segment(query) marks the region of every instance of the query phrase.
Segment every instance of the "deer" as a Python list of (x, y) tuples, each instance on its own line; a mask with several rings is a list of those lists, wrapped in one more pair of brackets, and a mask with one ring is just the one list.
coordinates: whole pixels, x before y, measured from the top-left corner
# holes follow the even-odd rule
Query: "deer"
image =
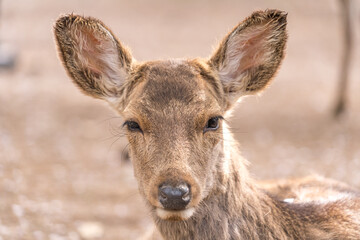
[(268, 86), (276, 74), (284, 56), (287, 39), (287, 13), (279, 10), (255, 11), (230, 31), (209, 58), (175, 59), (137, 62), (128, 50), (105, 24), (98, 19), (71, 14), (60, 16), (54, 26), (55, 40), (60, 58), (69, 76), (83, 93), (106, 102), (123, 118), (134, 174), (138, 184), (138, 189), (155, 223), (155, 231), (152, 239), (178, 240), (233, 239), (360, 239), (360, 194), (358, 190), (340, 182), (318, 176), (278, 181), (259, 182), (252, 178), (247, 169), (248, 162), (241, 156), (226, 120), (242, 97), (257, 94)]

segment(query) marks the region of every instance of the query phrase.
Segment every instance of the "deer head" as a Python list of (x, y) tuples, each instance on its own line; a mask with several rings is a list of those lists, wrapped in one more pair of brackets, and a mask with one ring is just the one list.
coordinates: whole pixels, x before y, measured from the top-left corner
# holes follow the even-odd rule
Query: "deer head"
[(140, 191), (157, 217), (166, 220), (184, 220), (192, 216), (198, 206), (207, 196), (215, 191), (220, 191), (219, 186), (226, 178), (230, 163), (227, 158), (226, 141), (227, 132), (224, 116), (242, 96), (257, 93), (267, 86), (277, 70), (283, 57), (286, 40), (286, 14), (277, 10), (257, 11), (239, 24), (226, 36), (210, 59), (202, 59), (154, 61), (140, 63), (135, 61), (128, 50), (119, 42), (110, 29), (97, 19), (72, 15), (60, 16), (55, 25), (55, 35), (60, 57), (69, 75), (77, 86), (86, 94), (106, 101), (123, 117), (130, 146), (130, 153)]

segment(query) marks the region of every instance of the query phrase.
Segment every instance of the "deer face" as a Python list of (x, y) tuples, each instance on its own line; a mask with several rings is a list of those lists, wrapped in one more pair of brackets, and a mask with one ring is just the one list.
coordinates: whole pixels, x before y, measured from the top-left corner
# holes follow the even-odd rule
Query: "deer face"
[(122, 112), (125, 121), (136, 178), (138, 179), (140, 191), (161, 217), (176, 217), (183, 218), (192, 212), (194, 207), (205, 197), (212, 187), (218, 150), (221, 146), (222, 130), (222, 120), (224, 112), (221, 88), (217, 87), (202, 76), (204, 70), (202, 66), (190, 61), (165, 61), (144, 64), (139, 67), (141, 74), (138, 85), (133, 92), (130, 101)]
[(71, 78), (88, 95), (105, 100), (123, 116), (133, 162), (135, 175), (139, 184), (139, 190), (159, 218), (167, 220), (184, 220), (192, 216), (198, 206), (209, 194), (215, 190), (227, 164), (224, 138), (225, 126), (223, 116), (241, 96), (258, 92), (267, 86), (281, 62), (286, 39), (286, 14), (275, 10), (270, 10), (263, 12), (256, 12), (237, 26), (228, 34), (210, 59), (156, 61), (144, 63), (136, 63), (128, 52), (103, 23), (96, 19), (70, 15), (60, 18), (55, 25), (55, 34), (61, 58)]

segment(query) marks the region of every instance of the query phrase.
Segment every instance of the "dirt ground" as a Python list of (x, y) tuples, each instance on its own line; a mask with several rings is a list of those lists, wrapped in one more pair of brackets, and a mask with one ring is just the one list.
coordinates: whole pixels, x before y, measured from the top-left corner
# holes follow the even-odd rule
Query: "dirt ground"
[[(337, 122), (331, 116), (337, 90), (342, 38), (338, 1), (293, 0), (289, 1), (269, 0), (241, 1), (236, 0), (216, 1), (164, 1), (121, 1), (117, 0), (101, 1), (75, 0), (69, 1), (3, 0), (1, 4), (0, 29), (0, 43), (11, 46), (18, 54), (15, 70), (0, 70), (0, 240), (34, 239), (38, 240), (119, 239), (136, 239), (151, 228), (151, 220), (137, 191), (137, 185), (133, 175), (131, 163), (122, 160), (127, 143), (125, 138), (117, 136), (122, 120), (103, 103), (85, 96), (72, 84), (58, 60), (54, 45), (52, 30), (53, 23), (60, 14), (72, 12), (101, 18), (132, 51), (136, 60), (208, 56), (221, 38), (235, 25), (254, 10), (270, 8), (278, 8), (288, 12), (289, 39), (286, 58), (276, 79), (269, 89), (260, 96), (247, 97), (238, 106), (230, 123), (244, 155), (251, 162), (250, 169), (253, 176), (258, 179), (297, 177), (315, 173), (346, 182), (360, 188), (360, 57), (359, 31), (355, 36), (348, 97), (348, 113)], [(354, 28), (359, 30), (359, 14)]]

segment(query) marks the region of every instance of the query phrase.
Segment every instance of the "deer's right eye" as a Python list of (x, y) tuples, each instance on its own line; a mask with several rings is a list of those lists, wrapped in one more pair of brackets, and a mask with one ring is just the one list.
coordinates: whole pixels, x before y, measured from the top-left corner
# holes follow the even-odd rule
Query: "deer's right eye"
[(134, 121), (127, 121), (122, 125), (127, 127), (129, 131), (133, 131), (133, 132), (137, 131), (142, 132), (142, 131), (138, 123)]
[(215, 116), (217, 117), (213, 117), (209, 119), (203, 131), (204, 133), (208, 131), (214, 131), (218, 129), (219, 127), (219, 120), (224, 118), (221, 116)]

